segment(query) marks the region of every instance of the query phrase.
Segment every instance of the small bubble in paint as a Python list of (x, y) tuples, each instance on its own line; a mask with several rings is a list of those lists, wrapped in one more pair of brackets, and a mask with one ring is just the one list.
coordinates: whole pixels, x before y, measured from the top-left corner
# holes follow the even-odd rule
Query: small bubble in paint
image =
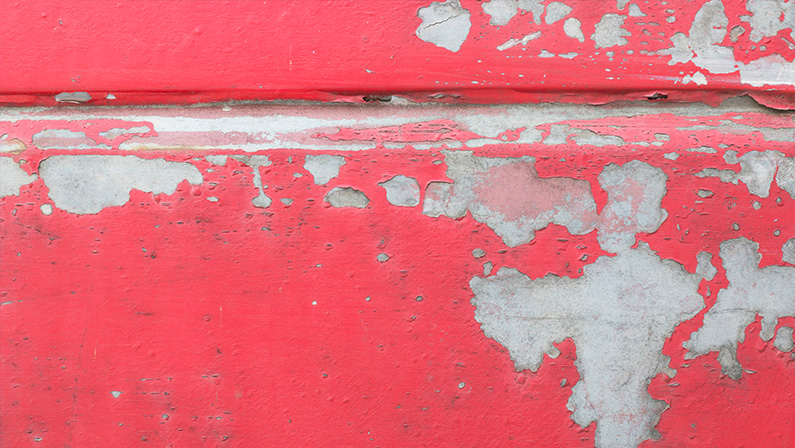
[(169, 419), (169, 415), (167, 414), (163, 414), (162, 417), (162, 419), (167, 420)]
[(415, 297), (417, 302), (421, 302), (423, 300), (423, 296), (419, 295)]
[(734, 229), (732, 230), (739, 231), (740, 229), (740, 227), (738, 223), (733, 223), (732, 227)]
[(313, 301), (312, 304), (313, 305), (317, 305), (317, 301)]
[(366, 302), (367, 300), (367, 302), (371, 301), (371, 297), (369, 296), (368, 295), (365, 299)]
[(389, 256), (385, 253), (381, 253), (377, 255), (377, 261), (383, 263), (389, 260)]
[(466, 383), (464, 382), (462, 382), (458, 384), (458, 388), (461, 389), (465, 387), (466, 385)]
[(781, 232), (779, 231), (781, 230), (776, 230), (773, 232), (774, 236), (779, 236)]

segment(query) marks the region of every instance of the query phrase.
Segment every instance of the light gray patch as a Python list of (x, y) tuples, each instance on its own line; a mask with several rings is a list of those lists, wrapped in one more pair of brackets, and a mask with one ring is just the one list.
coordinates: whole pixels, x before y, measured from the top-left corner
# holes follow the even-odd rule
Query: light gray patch
[(598, 232), (598, 241), (601, 247), (608, 251), (617, 252), (628, 248), (635, 244), (635, 234), (639, 232), (651, 233), (656, 231), (668, 217), (667, 211), (661, 208), (662, 200), (667, 191), (666, 184), (668, 177), (663, 170), (640, 161), (634, 160), (622, 166), (611, 163), (606, 166), (598, 178), (600, 186), (608, 193), (608, 202), (599, 217)]
[(732, 47), (718, 45), (724, 41), (727, 32), (728, 18), (725, 13), (725, 9), (721, 0), (712, 0), (703, 4), (697, 13), (691, 26), (688, 37), (681, 33), (675, 33), (671, 38), (674, 47), (657, 51), (662, 55), (670, 55), (672, 58), (669, 64), (686, 63), (691, 61), (697, 66), (716, 74), (723, 74), (735, 72), (739, 68), (735, 60)]
[(281, 198), (280, 201), (283, 205), (288, 206), (289, 206), (293, 203), (293, 199), (289, 198)]
[(514, 268), (501, 268), (496, 275), (484, 278), (475, 277), (469, 282), (474, 295), (472, 303), (476, 308), (475, 317), (487, 337), (494, 339), (507, 349), (517, 371), (527, 369), (537, 371), (546, 355), (554, 358), (561, 352), (553, 345), (571, 337), (577, 348), (576, 366), (580, 375), (568, 403), (574, 421), (583, 428), (596, 421), (596, 447), (635, 447), (652, 436), (661, 413), (667, 406), (665, 402), (653, 399), (648, 392), (649, 381), (660, 373), (675, 374), (668, 366), (670, 359), (661, 353), (665, 342), (679, 324), (695, 316), (705, 305), (697, 289), (702, 276), (689, 273), (679, 264), (670, 260), (662, 260), (642, 242), (638, 248), (625, 251), (614, 257), (601, 257), (583, 268), (583, 275), (576, 279), (547, 275), (534, 281)]
[[(740, 172), (729, 170), (720, 170), (713, 168), (706, 168), (695, 175), (702, 178), (707, 177), (718, 177), (723, 183), (732, 183), (737, 185), (740, 180), (746, 185), (750, 193), (763, 198), (768, 196), (771, 184), (776, 174), (777, 168), (783, 158), (783, 154), (777, 151), (751, 151), (738, 158), (734, 157), (731, 151), (727, 151), (724, 157), (727, 161), (738, 161), (741, 168)], [(786, 170), (782, 177), (785, 184), (787, 183)]]
[(219, 200), (220, 199), (214, 196), (210, 196), (205, 199), (211, 202), (218, 202)]
[(9, 138), (8, 134), (2, 134), (0, 137), (0, 153), (20, 153), (27, 149), (27, 145), (18, 139), (14, 138)]
[(795, 237), (785, 242), (782, 248), (783, 255), (781, 259), (785, 262), (795, 265)]
[(590, 130), (573, 128), (571, 132), (572, 139), (576, 144), (581, 146), (586, 145), (601, 147), (609, 145), (622, 145), (626, 142), (620, 136), (598, 134)]
[(762, 316), (760, 338), (767, 341), (772, 338), (779, 318), (795, 315), (795, 267), (771, 266), (759, 269), (761, 257), (758, 251), (759, 244), (742, 237), (722, 242), (720, 246), (720, 254), (729, 284), (727, 288), (720, 290), (715, 303), (705, 314), (702, 327), (691, 335), (690, 339), (682, 345), (688, 352), (684, 358), (689, 359), (714, 351), (718, 351), (723, 373), (736, 380), (742, 376), (742, 369), (736, 357), (736, 344), (744, 342), (746, 327), (754, 322), (757, 315)]
[(198, 169), (189, 163), (169, 162), (163, 159), (144, 159), (134, 156), (69, 155), (48, 157), (40, 163), (40, 174), (45, 184), (49, 189), (49, 197), (58, 208), (71, 213), (84, 214), (95, 214), (107, 207), (123, 205), (129, 201), (131, 190), (135, 189), (156, 194), (172, 194), (176, 191), (178, 184), (185, 180), (194, 185), (200, 185), (204, 179)]
[(735, 25), (730, 31), (730, 39), (732, 43), (736, 43), (741, 35), (745, 33), (745, 31), (744, 27), (740, 25)]
[(774, 343), (774, 347), (783, 352), (789, 352), (795, 349), (795, 341), (793, 338), (793, 327), (783, 326), (778, 329)]
[(463, 8), (458, 0), (448, 0), (444, 2), (433, 2), (427, 7), (419, 9), (417, 16), (423, 21), (417, 29), (415, 33), (419, 39), (433, 44), (453, 52), (457, 52), (468, 36), (471, 25), (470, 17), (471, 15), (467, 9)]
[(369, 198), (361, 191), (348, 187), (337, 187), (333, 189), (325, 196), (324, 201), (329, 203), (334, 208), (346, 207), (365, 208), (369, 202)]
[(115, 139), (121, 136), (132, 134), (145, 134), (151, 131), (150, 127), (144, 126), (135, 126), (137, 127), (123, 128), (114, 128), (107, 130), (109, 131), (100, 132), (99, 135), (106, 139), (111, 140)]
[(398, 206), (413, 207), (420, 203), (420, 186), (415, 178), (399, 175), (378, 184), (386, 190), (387, 199), (390, 204)]
[(119, 398), (122, 393), (121, 391), (115, 391), (115, 390), (110, 392), (114, 399), (115, 398)]
[(481, 258), (486, 255), (486, 253), (483, 249), (477, 248), (472, 251), (472, 256), (475, 258)]
[(389, 260), (390, 257), (385, 253), (379, 253), (376, 258), (379, 262), (383, 263)]
[(21, 187), (31, 183), (37, 179), (37, 174), (28, 175), (11, 157), (0, 157), (0, 198), (8, 196), (19, 196)]
[(578, 19), (574, 18), (569, 18), (564, 21), (564, 33), (569, 37), (577, 40), (583, 43), (585, 39), (581, 28), (581, 23)]
[(543, 0), (492, 0), (484, 3), (482, 6), (484, 13), (490, 16), (490, 25), (501, 26), (506, 25), (517, 14), (519, 9), (531, 12), (534, 21), (537, 25), (541, 23), (541, 16), (544, 10)]
[(570, 126), (563, 124), (554, 124), (550, 126), (550, 132), (548, 136), (542, 142), (547, 145), (561, 145), (567, 143), (569, 134), (568, 130)]
[(268, 157), (269, 156), (257, 155), (247, 156), (233, 155), (231, 158), (252, 168), (253, 170), (253, 183), (259, 192), (258, 196), (252, 199), (252, 205), (259, 208), (268, 208), (272, 203), (272, 199), (266, 195), (264, 191), (267, 186), (262, 183), (259, 167), (266, 167), (272, 165)]
[(700, 146), (702, 147), (692, 148), (687, 148), (682, 150), (688, 152), (708, 153), (712, 154), (717, 153), (717, 150), (714, 148), (706, 146)]
[(697, 191), (697, 195), (702, 198), (708, 198), (713, 196), (714, 194), (712, 191), (704, 189), (700, 189), (698, 190)]
[(606, 48), (616, 46), (621, 46), (626, 45), (629, 41), (624, 37), (632, 36), (630, 32), (623, 28), (625, 17), (617, 14), (605, 14), (597, 24), (591, 38), (595, 43), (595, 48)]
[(77, 103), (84, 103), (90, 101), (92, 97), (86, 92), (63, 92), (55, 95), (54, 99), (58, 102)]
[(676, 160), (679, 158), (679, 154), (675, 152), (669, 152), (671, 153), (666, 153), (662, 156), (665, 158), (669, 160)]
[(513, 47), (520, 44), (524, 46), (530, 41), (541, 37), (542, 34), (539, 30), (524, 36), (520, 39), (512, 38), (497, 47), (497, 51), (503, 51)]
[(224, 155), (208, 155), (204, 157), (206, 160), (214, 165), (219, 166), (225, 166), (227, 162), (228, 158), (228, 156)]
[(669, 134), (661, 133), (656, 133), (655, 132), (654, 137), (656, 140), (665, 141), (670, 141), (670, 136)]
[(623, 10), (629, 2), (631, 0), (617, 0), (617, 9), (619, 10)]
[(98, 144), (92, 139), (86, 136), (85, 132), (76, 132), (65, 129), (46, 129), (37, 133), (32, 136), (32, 141), (34, 145), (40, 149), (111, 149), (110, 145), (102, 144)]
[(781, 158), (778, 162), (778, 169), (776, 173), (776, 181), (777, 185), (788, 193), (795, 200), (795, 158)]
[(739, 66), (741, 82), (756, 87), (762, 87), (766, 85), (790, 85), (795, 86), (795, 61), (788, 61), (777, 52), (776, 54), (768, 55)]
[(535, 159), (531, 157), (511, 158), (498, 158), (476, 157), (469, 151), (455, 151), (443, 150), (448, 167), (447, 176), (453, 180), (454, 184), (432, 183), (427, 188), (423, 213), (430, 216), (445, 215), (454, 219), (464, 216), (468, 209), (476, 221), (485, 223), (501, 237), (506, 245), (513, 247), (532, 241), (536, 230), (544, 229), (551, 223), (564, 226), (573, 234), (582, 235), (593, 230), (593, 222), (596, 217), (596, 205), (591, 194), (589, 182), (568, 178), (539, 178), (535, 168)]
[(342, 166), (346, 164), (344, 156), (324, 155), (307, 155), (303, 166), (313, 177), (315, 185), (324, 185), (334, 178), (338, 176)]
[(483, 264), (483, 275), (486, 276), (490, 275), (492, 271), (493, 267), (493, 266), (492, 262), (488, 261), (484, 263)]
[(547, 5), (546, 9), (545, 22), (547, 25), (551, 25), (567, 16), (572, 11), (571, 7), (563, 3), (559, 2), (552, 2)]
[(634, 3), (629, 5), (628, 14), (631, 17), (646, 17), (647, 15), (641, 11), (640, 7), (636, 4), (635, 5)]
[(40, 211), (41, 211), (43, 215), (48, 216), (52, 214), (53, 212), (53, 208), (51, 204), (45, 203), (40, 206)]
[(795, 38), (795, 6), (791, 1), (785, 0), (746, 0), (746, 8), (751, 14), (748, 21), (751, 28), (750, 40), (754, 42), (760, 42), (763, 37), (775, 37), (780, 31), (790, 29), (790, 37)]

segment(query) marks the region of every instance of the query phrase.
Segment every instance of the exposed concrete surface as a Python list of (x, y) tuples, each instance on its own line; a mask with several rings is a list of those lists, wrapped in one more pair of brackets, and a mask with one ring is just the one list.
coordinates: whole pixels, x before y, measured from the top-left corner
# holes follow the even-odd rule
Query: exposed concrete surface
[(759, 269), (761, 257), (758, 252), (759, 244), (745, 238), (738, 238), (721, 243), (720, 255), (729, 283), (729, 287), (718, 292), (716, 304), (705, 314), (703, 326), (683, 345), (688, 351), (687, 357), (691, 358), (713, 351), (718, 351), (723, 373), (736, 380), (742, 376), (743, 369), (736, 357), (737, 344), (745, 340), (745, 328), (752, 323), (757, 315), (762, 317), (762, 328), (760, 336), (763, 340), (769, 340), (773, 337), (778, 319), (787, 316), (795, 316), (795, 267), (771, 266)]
[(467, 37), (471, 24), (469, 11), (461, 6), (459, 0), (447, 0), (443, 2), (433, 2), (427, 7), (419, 9), (417, 14), (423, 21), (416, 31), (417, 38), (454, 52), (458, 51)]
[(162, 159), (144, 159), (132, 156), (75, 155), (77, 156), (51, 156), (41, 162), (40, 172), (49, 190), (49, 196), (56, 207), (72, 213), (85, 214), (95, 214), (107, 207), (124, 205), (130, 198), (130, 190), (135, 189), (156, 194), (173, 194), (179, 183), (185, 180), (194, 185), (202, 184), (202, 177), (197, 168), (188, 163), (168, 162)]
[(397, 175), (387, 181), (378, 184), (386, 190), (387, 199), (390, 204), (398, 206), (413, 207), (419, 204), (420, 200), (420, 188), (419, 184), (415, 178), (408, 177), (401, 175)]
[(508, 349), (517, 369), (539, 370), (545, 354), (554, 358), (560, 351), (553, 345), (571, 337), (577, 346), (576, 365), (582, 379), (573, 387), (567, 408), (573, 411), (572, 419), (582, 427), (597, 421), (596, 447), (634, 447), (655, 435), (653, 429), (667, 403), (651, 398), (646, 389), (651, 378), (660, 373), (675, 374), (668, 367), (668, 357), (661, 354), (662, 345), (678, 324), (696, 315), (705, 305), (697, 291), (701, 278), (715, 274), (707, 267), (709, 256), (702, 260), (701, 274), (689, 274), (678, 263), (661, 259), (643, 243), (638, 249), (627, 250), (612, 258), (604, 257), (585, 267), (581, 278), (572, 279), (549, 275), (533, 280), (514, 268), (501, 268), (495, 276), (485, 278), (475, 277), (469, 282), (475, 296), (471, 303), (477, 307), (475, 316), (486, 336), (493, 338)]
[(0, 197), (14, 195), (18, 195), (22, 186), (29, 184), (37, 179), (36, 174), (28, 175), (11, 157), (0, 157)]
[(328, 155), (325, 154), (321, 155), (307, 155), (303, 167), (313, 175), (315, 185), (324, 185), (339, 175), (340, 169), (345, 164), (345, 160), (343, 156)]
[(369, 198), (361, 191), (348, 187), (337, 187), (333, 189), (325, 196), (324, 201), (329, 203), (332, 207), (339, 208), (343, 207), (366, 208), (369, 202)]

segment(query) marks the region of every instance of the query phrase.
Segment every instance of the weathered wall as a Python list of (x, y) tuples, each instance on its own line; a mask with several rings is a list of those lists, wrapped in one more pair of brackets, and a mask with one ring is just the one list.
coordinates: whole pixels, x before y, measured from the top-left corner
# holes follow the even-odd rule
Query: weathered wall
[(791, 330), (795, 324), (795, 123), (791, 114), (772, 111), (745, 97), (718, 106), (621, 103), (607, 106), (221, 105), (184, 108), (0, 109), (0, 166), (2, 390), (2, 446), (136, 446), (140, 445), (297, 446), (791, 446), (795, 440), (795, 357)]
[(0, 26), (0, 250), (0, 446), (296, 446), (795, 447), (795, 115), (795, 2), (784, 0), (666, 2), (628, 1), (461, 0), (113, 2), (3, 2)]

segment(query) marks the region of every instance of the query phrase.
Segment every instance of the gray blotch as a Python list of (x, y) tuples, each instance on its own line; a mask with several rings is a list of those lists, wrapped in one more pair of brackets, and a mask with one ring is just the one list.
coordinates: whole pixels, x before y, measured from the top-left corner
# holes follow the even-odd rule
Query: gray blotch
[(787, 241), (783, 244), (782, 249), (783, 254), (782, 259), (784, 262), (789, 263), (795, 265), (795, 237)]
[(258, 155), (246, 156), (234, 155), (230, 156), (237, 161), (253, 168), (253, 183), (259, 192), (258, 196), (252, 199), (252, 205), (259, 208), (268, 208), (272, 203), (272, 199), (265, 194), (264, 190), (266, 187), (262, 182), (259, 167), (266, 167), (272, 165), (268, 157), (269, 156)]
[(420, 186), (416, 179), (402, 175), (398, 175), (384, 182), (378, 184), (386, 190), (387, 199), (390, 204), (398, 206), (413, 207), (419, 204), (420, 200)]
[(493, 267), (493, 266), (492, 262), (488, 261), (484, 263), (483, 264), (483, 274), (484, 276), (488, 276), (491, 274)]
[(600, 186), (608, 193), (608, 202), (599, 217), (598, 232), (598, 242), (603, 249), (614, 252), (629, 248), (635, 243), (635, 234), (639, 232), (651, 233), (656, 231), (668, 217), (667, 211), (661, 208), (662, 200), (667, 191), (666, 184), (668, 177), (661, 169), (640, 161), (634, 160), (622, 166), (610, 163), (606, 166), (598, 178)]
[(379, 253), (376, 258), (379, 262), (383, 263), (389, 260), (390, 257), (385, 253)]
[(712, 191), (704, 189), (700, 189), (696, 192), (699, 197), (704, 198), (708, 198), (713, 196), (714, 194)]
[(21, 187), (31, 183), (37, 179), (37, 174), (28, 175), (26, 171), (19, 166), (11, 157), (0, 157), (0, 198), (8, 196), (18, 196), (20, 192)]
[(742, 368), (736, 357), (737, 344), (744, 342), (746, 327), (754, 322), (757, 315), (762, 316), (760, 338), (768, 342), (773, 336), (779, 318), (795, 315), (795, 268), (780, 266), (759, 267), (761, 256), (758, 251), (759, 244), (742, 237), (722, 242), (720, 246), (720, 256), (730, 285), (718, 293), (716, 302), (705, 314), (702, 327), (691, 335), (690, 339), (682, 345), (688, 352), (684, 358), (689, 359), (714, 351), (718, 351), (723, 373), (736, 380), (742, 376)]
[(625, 251), (614, 257), (601, 257), (583, 268), (583, 275), (575, 280), (550, 274), (534, 281), (514, 268), (501, 268), (495, 276), (471, 278), (470, 286), (474, 294), (475, 317), (487, 337), (493, 338), (507, 349), (517, 371), (527, 369), (538, 371), (545, 354), (554, 358), (561, 352), (553, 345), (571, 337), (577, 348), (576, 366), (580, 375), (568, 403), (574, 421), (583, 428), (596, 421), (596, 447), (635, 447), (654, 436), (654, 428), (667, 404), (650, 396), (647, 388), (652, 378), (662, 372), (672, 377), (676, 372), (668, 367), (670, 359), (661, 353), (665, 342), (679, 324), (695, 316), (705, 305), (697, 291), (702, 275), (688, 273), (678, 262), (661, 259), (642, 242), (638, 248)]
[(634, 3), (629, 5), (628, 14), (631, 17), (646, 17), (646, 14), (641, 11), (640, 7), (636, 4), (635, 5)]
[(564, 21), (564, 32), (567, 36), (577, 40), (584, 43), (584, 37), (583, 33), (581, 29), (581, 23), (578, 19), (574, 18), (569, 18)]
[(623, 28), (625, 17), (617, 14), (605, 14), (595, 26), (595, 30), (591, 37), (595, 44), (595, 48), (603, 48), (626, 45), (629, 41), (624, 37), (631, 36), (630, 32)]
[(9, 138), (8, 134), (2, 134), (0, 137), (0, 153), (20, 153), (27, 149), (27, 145), (18, 139), (14, 138)]
[(57, 208), (73, 213), (84, 214), (95, 214), (107, 207), (124, 205), (130, 198), (131, 189), (135, 189), (156, 194), (172, 194), (176, 191), (178, 184), (185, 180), (194, 185), (202, 184), (203, 178), (198, 169), (189, 163), (169, 162), (163, 159), (144, 159), (132, 156), (69, 155), (48, 157), (40, 163), (40, 173), (45, 184), (49, 189), (49, 196)]
[(559, 2), (552, 2), (547, 5), (546, 9), (545, 22), (547, 25), (551, 25), (567, 16), (572, 11), (571, 7), (563, 3)]
[(293, 203), (293, 199), (289, 198), (281, 198), (280, 201), (283, 205), (288, 206), (292, 204)]
[(782, 352), (789, 352), (795, 349), (795, 341), (793, 338), (793, 327), (783, 326), (778, 329), (774, 343), (775, 348)]
[(745, 29), (744, 27), (740, 25), (735, 25), (730, 31), (730, 38), (731, 42), (736, 43), (739, 39), (740, 36), (745, 33)]
[(145, 134), (151, 131), (150, 127), (144, 126), (136, 126), (138, 127), (122, 128), (114, 128), (107, 130), (109, 131), (100, 132), (99, 135), (107, 139), (112, 140), (116, 138), (124, 135), (133, 134)]
[(110, 145), (102, 144), (98, 144), (83, 132), (76, 132), (65, 129), (46, 129), (37, 133), (32, 136), (32, 143), (40, 149), (111, 149)]
[(328, 155), (324, 154), (322, 155), (307, 155), (303, 166), (313, 177), (315, 185), (324, 185), (334, 178), (338, 176), (342, 166), (346, 164), (344, 157), (342, 156)]
[(692, 23), (688, 36), (680, 32), (675, 33), (671, 38), (674, 47), (658, 51), (658, 54), (672, 56), (669, 65), (691, 61), (697, 66), (713, 73), (722, 74), (735, 72), (739, 68), (735, 60), (732, 47), (719, 45), (724, 39), (727, 33), (728, 18), (725, 13), (725, 9), (721, 0), (712, 0), (703, 4), (697, 13)]
[(749, 23), (752, 29), (749, 37), (752, 42), (760, 42), (763, 37), (774, 37), (782, 30), (790, 29), (790, 37), (795, 39), (795, 6), (791, 1), (783, 0), (746, 0), (746, 8), (751, 14), (749, 19)]
[(204, 157), (206, 160), (214, 165), (219, 166), (225, 166), (227, 162), (228, 158), (228, 156), (224, 155), (208, 155)]
[(483, 12), (490, 16), (490, 24), (497, 26), (506, 25), (517, 14), (519, 9), (531, 12), (533, 18), (536, 24), (541, 24), (541, 16), (544, 10), (543, 0), (493, 0), (483, 3)]
[(115, 391), (115, 390), (110, 392), (114, 399), (115, 398), (119, 398), (122, 393), (121, 391)]
[(476, 221), (485, 223), (501, 237), (506, 245), (513, 247), (532, 241), (535, 231), (546, 227), (551, 223), (566, 226), (571, 233), (581, 235), (593, 230), (592, 223), (596, 215), (596, 205), (591, 194), (589, 182), (567, 178), (539, 178), (535, 168), (535, 159), (527, 156), (519, 158), (497, 158), (475, 157), (471, 151), (455, 151), (443, 150), (448, 167), (447, 176), (455, 182), (451, 184), (435, 182), (429, 184), (426, 191), (423, 213), (430, 216), (444, 215), (456, 219), (464, 216), (468, 209)]
[(425, 41), (454, 52), (458, 51), (468, 36), (471, 25), (470, 17), (471, 15), (467, 9), (463, 8), (458, 0), (448, 0), (444, 2), (433, 2), (427, 7), (419, 9), (417, 16), (423, 20), (415, 33), (419, 39)]
[(757, 87), (761, 87), (767, 85), (790, 85), (795, 86), (795, 61), (787, 61), (782, 55), (777, 54), (768, 55), (739, 66), (741, 82)]
[(572, 140), (578, 145), (588, 145), (600, 147), (611, 145), (621, 145), (626, 142), (619, 136), (598, 134), (590, 130), (573, 128), (569, 135), (572, 135)]
[(40, 206), (40, 210), (42, 214), (47, 216), (52, 214), (53, 212), (53, 208), (51, 204), (45, 203)]
[(472, 251), (472, 256), (475, 258), (481, 258), (486, 255), (486, 253), (483, 249), (477, 248)]
[[(751, 194), (761, 197), (768, 197), (771, 184), (775, 177), (781, 188), (789, 192), (795, 193), (795, 159), (784, 158), (782, 153), (775, 151), (751, 151), (737, 158), (732, 151), (727, 151), (724, 158), (728, 163), (739, 162), (740, 166), (740, 173), (732, 170), (721, 170), (713, 168), (706, 168), (695, 175), (702, 178), (707, 177), (717, 177), (723, 182), (737, 185), (740, 180), (746, 185)], [(783, 162), (783, 169), (779, 168)], [(776, 174), (778, 168), (780, 173)]]
[(58, 94), (54, 97), (57, 102), (82, 103), (90, 101), (92, 97), (86, 92), (63, 92)]
[(680, 157), (678, 153), (674, 152), (669, 152), (671, 153), (666, 153), (662, 156), (666, 159), (675, 161), (676, 160)]
[(348, 187), (337, 187), (333, 189), (325, 196), (324, 201), (336, 208), (343, 207), (365, 208), (369, 202), (369, 198), (361, 191)]

